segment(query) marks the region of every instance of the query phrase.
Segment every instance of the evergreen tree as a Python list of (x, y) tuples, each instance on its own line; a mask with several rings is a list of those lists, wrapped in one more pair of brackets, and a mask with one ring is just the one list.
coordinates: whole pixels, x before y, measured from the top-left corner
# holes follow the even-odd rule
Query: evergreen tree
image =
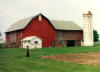
[(93, 30), (93, 32), (94, 42), (100, 41), (99, 40), (99, 35), (97, 31), (95, 30)]

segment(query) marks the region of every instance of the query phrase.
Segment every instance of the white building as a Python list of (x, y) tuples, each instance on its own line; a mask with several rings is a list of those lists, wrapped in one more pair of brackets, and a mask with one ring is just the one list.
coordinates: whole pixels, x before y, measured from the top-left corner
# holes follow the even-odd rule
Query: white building
[(42, 39), (37, 36), (29, 36), (31, 37), (27, 37), (21, 40), (22, 42), (22, 46), (23, 48), (27, 48), (28, 45), (29, 47), (29, 49), (42, 48)]

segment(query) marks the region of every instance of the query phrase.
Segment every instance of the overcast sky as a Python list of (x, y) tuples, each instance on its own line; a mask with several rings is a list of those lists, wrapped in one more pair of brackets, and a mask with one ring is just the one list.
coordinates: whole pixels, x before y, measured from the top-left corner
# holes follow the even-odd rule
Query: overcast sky
[(100, 17), (100, 0), (0, 0), (0, 30), (3, 34), (5, 32), (10, 25), (21, 19), (32, 16), (36, 15), (40, 13), (44, 14), (47, 18), (55, 20), (59, 20), (72, 21), (76, 22), (78, 25), (82, 26), (82, 14), (87, 11), (90, 10), (93, 14), (93, 23), (94, 29), (96, 29), (99, 33), (100, 35), (100, 19), (99, 21)]

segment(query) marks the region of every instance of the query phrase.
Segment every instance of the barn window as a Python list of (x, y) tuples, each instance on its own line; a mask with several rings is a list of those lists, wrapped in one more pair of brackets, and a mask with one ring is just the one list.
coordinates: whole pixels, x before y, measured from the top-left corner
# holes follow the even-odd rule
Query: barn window
[(27, 42), (30, 43), (30, 41)]
[(24, 41), (24, 44), (26, 44), (26, 41)]
[(38, 44), (38, 41), (34, 41), (35, 44)]
[(39, 15), (39, 21), (43, 20), (42, 19), (41, 15)]

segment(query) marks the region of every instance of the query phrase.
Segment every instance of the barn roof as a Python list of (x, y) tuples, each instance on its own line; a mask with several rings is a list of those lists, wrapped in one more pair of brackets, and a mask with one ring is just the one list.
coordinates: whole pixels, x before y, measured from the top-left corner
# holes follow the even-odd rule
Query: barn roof
[(24, 29), (27, 25), (32, 19), (33, 18), (34, 18), (32, 15), (31, 17), (23, 19), (19, 21), (18, 21), (10, 26), (6, 32), (14, 31), (17, 30)]
[(60, 30), (82, 30), (82, 28), (72, 21), (61, 21), (51, 20), (51, 22), (55, 29)]
[[(54, 28), (57, 30), (82, 30), (82, 28), (72, 21), (61, 21), (53, 20), (49, 20)], [(35, 16), (31, 16), (31, 17), (26, 18), (19, 21), (11, 25), (6, 32), (9, 32), (19, 30), (24, 29), (34, 17)]]

